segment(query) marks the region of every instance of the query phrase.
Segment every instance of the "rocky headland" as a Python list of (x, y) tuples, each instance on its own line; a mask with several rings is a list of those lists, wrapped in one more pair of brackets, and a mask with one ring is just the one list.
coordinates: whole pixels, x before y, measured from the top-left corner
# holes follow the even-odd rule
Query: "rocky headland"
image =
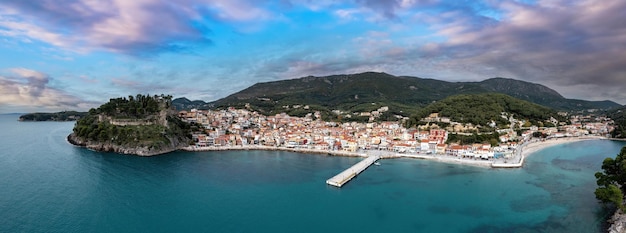
[(192, 139), (190, 134), (195, 125), (181, 121), (171, 106), (171, 96), (150, 96), (139, 95), (113, 99), (97, 108), (89, 110), (88, 115), (77, 121), (72, 133), (67, 136), (67, 141), (72, 144), (99, 151), (142, 156), (150, 156), (167, 153), (189, 146)]
[(67, 141), (72, 144), (78, 146), (84, 147), (92, 150), (104, 152), (112, 152), (122, 154), (134, 155), (143, 156), (151, 156), (155, 155), (164, 154), (175, 151), (182, 148), (188, 144), (171, 143), (171, 145), (162, 147), (157, 149), (146, 146), (129, 146), (119, 145), (109, 142), (101, 142), (86, 140), (77, 136), (73, 133), (67, 136)]

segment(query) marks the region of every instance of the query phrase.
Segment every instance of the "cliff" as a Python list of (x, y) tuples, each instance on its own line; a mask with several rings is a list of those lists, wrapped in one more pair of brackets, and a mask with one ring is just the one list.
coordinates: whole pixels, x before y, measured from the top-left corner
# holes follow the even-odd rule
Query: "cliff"
[(97, 151), (106, 152), (112, 152), (122, 154), (134, 155), (143, 156), (150, 156), (168, 153), (180, 149), (189, 144), (184, 144), (174, 143), (167, 146), (163, 147), (157, 149), (146, 146), (133, 146), (119, 145), (109, 142), (101, 142), (86, 140), (83, 138), (78, 137), (75, 133), (71, 133), (73, 134), (68, 135), (67, 139), (71, 144), (84, 147), (90, 149)]
[(189, 145), (191, 141), (191, 135), (194, 125), (183, 122), (171, 108), (171, 96), (148, 96), (138, 95), (134, 97), (112, 99), (98, 108), (89, 110), (88, 115), (78, 120), (71, 134), (67, 138), (68, 142), (78, 146), (82, 146), (93, 150), (143, 156), (151, 156), (171, 152)]

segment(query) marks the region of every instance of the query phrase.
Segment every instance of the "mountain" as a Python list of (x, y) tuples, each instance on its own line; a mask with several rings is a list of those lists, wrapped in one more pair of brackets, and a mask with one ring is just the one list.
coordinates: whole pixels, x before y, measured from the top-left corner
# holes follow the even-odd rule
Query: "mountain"
[(208, 109), (210, 106), (210, 104), (205, 102), (201, 100), (196, 100), (192, 101), (184, 97), (180, 98), (177, 98), (172, 101), (172, 105), (178, 110), (187, 110), (195, 108), (196, 109)]
[(285, 112), (291, 115), (300, 115), (307, 111), (292, 106), (297, 105), (308, 105), (310, 110), (315, 110), (326, 112), (337, 109), (347, 112), (361, 112), (372, 111), (382, 106), (389, 106), (389, 115), (399, 115), (408, 116), (435, 101), (441, 100), (449, 96), (461, 94), (501, 93), (558, 110), (571, 111), (589, 109), (605, 109), (620, 106), (612, 101), (590, 101), (566, 99), (557, 92), (543, 85), (510, 79), (500, 78), (487, 79), (481, 82), (453, 82), (405, 76), (395, 76), (384, 73), (367, 72), (358, 74), (317, 77), (311, 76), (296, 79), (259, 83), (210, 104), (216, 107), (247, 107), (265, 114), (273, 114), (281, 112)]
[(508, 118), (511, 116), (518, 120), (526, 120), (531, 122), (535, 125), (542, 125), (536, 123), (549, 121), (552, 117), (561, 121), (566, 120), (555, 111), (546, 107), (523, 100), (518, 99), (505, 94), (495, 93), (485, 93), (481, 94), (464, 94), (451, 96), (429, 105), (421, 110), (413, 117), (413, 121), (417, 122), (433, 113), (438, 113), (442, 117), (448, 117), (453, 121), (463, 123), (470, 123), (476, 125), (487, 126), (494, 122), (499, 128), (503, 128), (510, 123)]
[(247, 102), (252, 109), (268, 114), (283, 112), (298, 115), (299, 110), (287, 107), (297, 105), (308, 105), (311, 109), (326, 112), (333, 110), (340, 110), (348, 112), (367, 112), (375, 110), (383, 106), (389, 106), (390, 113), (408, 116), (418, 109), (438, 100), (459, 92), (464, 93), (477, 93), (484, 92), (483, 88), (476, 85), (466, 85), (435, 80), (409, 77), (398, 77), (383, 73), (368, 72), (354, 75), (337, 75), (322, 77), (315, 77), (311, 76), (298, 79), (286, 80), (256, 84), (244, 90), (214, 102), (215, 107), (235, 106), (243, 107)]
[(97, 108), (90, 110), (87, 115), (76, 122), (72, 132), (67, 138), (70, 143), (99, 151), (107, 151), (125, 154), (131, 154), (145, 156), (167, 153), (188, 145), (191, 141), (191, 133), (193, 125), (184, 122), (177, 116), (177, 112), (171, 109), (171, 96), (158, 96), (138, 95), (121, 98), (113, 99)]
[(560, 110), (572, 111), (590, 109), (610, 109), (619, 106), (619, 104), (608, 100), (602, 101), (589, 101), (573, 99), (567, 99), (554, 90), (542, 85), (518, 80), (503, 78), (491, 78), (477, 83), (478, 85), (491, 92), (501, 93), (520, 99), (539, 104), (545, 106)]

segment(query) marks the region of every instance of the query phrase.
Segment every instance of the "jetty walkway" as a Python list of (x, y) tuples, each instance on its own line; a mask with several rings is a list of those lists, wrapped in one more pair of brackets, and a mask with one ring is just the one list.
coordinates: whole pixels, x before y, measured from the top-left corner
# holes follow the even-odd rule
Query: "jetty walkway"
[(382, 157), (378, 155), (368, 156), (368, 157), (349, 168), (331, 178), (326, 181), (327, 184), (337, 187), (341, 187), (342, 186), (374, 163)]

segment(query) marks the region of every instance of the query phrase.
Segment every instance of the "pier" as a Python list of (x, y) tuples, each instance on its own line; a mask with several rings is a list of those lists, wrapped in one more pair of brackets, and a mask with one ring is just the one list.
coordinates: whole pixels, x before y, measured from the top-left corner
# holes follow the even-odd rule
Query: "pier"
[(331, 178), (326, 181), (327, 184), (337, 187), (341, 187), (355, 177), (374, 163), (382, 157), (380, 156), (374, 155), (368, 157), (349, 168)]

